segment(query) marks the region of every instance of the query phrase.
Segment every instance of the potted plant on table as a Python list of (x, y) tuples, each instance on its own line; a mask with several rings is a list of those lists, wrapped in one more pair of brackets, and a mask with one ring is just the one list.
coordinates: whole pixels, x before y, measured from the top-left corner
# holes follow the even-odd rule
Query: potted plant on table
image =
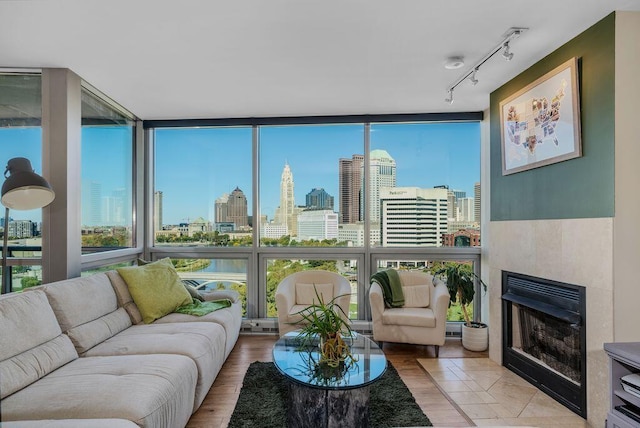
[(337, 367), (345, 363), (350, 364), (353, 360), (349, 345), (344, 337), (350, 337), (352, 332), (347, 315), (335, 301), (342, 296), (338, 296), (326, 303), (314, 287), (315, 292), (318, 303), (314, 303), (297, 313), (303, 318), (298, 323), (301, 327), (298, 337), (304, 346), (318, 340), (320, 351), (320, 358), (319, 363), (332, 367)]
[(458, 302), (460, 305), (464, 322), (462, 326), (462, 344), (464, 348), (473, 351), (483, 351), (487, 349), (488, 345), (488, 328), (486, 324), (472, 321), (469, 314), (469, 305), (473, 303), (476, 282), (481, 284), (485, 292), (487, 287), (480, 277), (473, 272), (472, 264), (466, 263), (451, 262), (446, 264), (435, 272), (434, 277), (439, 277), (445, 281), (447, 287), (450, 295), (450, 305)]

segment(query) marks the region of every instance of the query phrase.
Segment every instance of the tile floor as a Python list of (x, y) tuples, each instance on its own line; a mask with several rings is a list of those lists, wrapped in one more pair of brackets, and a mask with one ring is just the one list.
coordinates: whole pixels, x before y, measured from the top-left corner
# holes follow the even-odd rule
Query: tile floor
[(478, 426), (517, 426), (582, 428), (588, 426), (586, 421), (561, 405), (554, 400), (513, 373), (487, 358), (417, 358), (418, 362), (427, 372), (445, 396), (462, 412)]

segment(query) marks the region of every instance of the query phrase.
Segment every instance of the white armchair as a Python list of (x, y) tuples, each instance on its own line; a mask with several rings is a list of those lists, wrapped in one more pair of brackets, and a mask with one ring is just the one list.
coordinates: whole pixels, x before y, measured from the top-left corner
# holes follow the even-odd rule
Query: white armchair
[(275, 297), (278, 314), (278, 323), (280, 337), (290, 331), (301, 328), (301, 326), (295, 324), (302, 321), (302, 315), (296, 314), (313, 303), (318, 303), (314, 288), (326, 303), (339, 296), (335, 303), (344, 311), (346, 321), (348, 320), (351, 289), (349, 281), (341, 275), (333, 272), (317, 270), (309, 270), (295, 273), (288, 276), (281, 281), (277, 288)]
[(384, 341), (427, 345), (434, 345), (437, 358), (439, 354), (439, 346), (444, 345), (445, 341), (447, 314), (450, 297), (445, 283), (437, 279), (434, 286), (432, 275), (420, 272), (398, 271), (402, 284), (405, 301), (405, 306), (397, 308), (385, 308), (382, 289), (378, 283), (372, 282), (369, 292), (369, 299), (371, 307), (373, 328), (373, 339), (382, 346)]

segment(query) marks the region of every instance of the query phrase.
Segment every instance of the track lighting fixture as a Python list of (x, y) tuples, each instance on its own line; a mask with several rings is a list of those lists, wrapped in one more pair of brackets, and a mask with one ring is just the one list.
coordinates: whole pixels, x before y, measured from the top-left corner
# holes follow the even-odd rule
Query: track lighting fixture
[[(453, 92), (455, 88), (468, 78), (472, 85), (476, 85), (478, 81), (476, 74), (481, 66), (498, 52), (502, 51), (502, 55), (508, 62), (512, 59), (514, 54), (510, 50), (510, 42), (519, 36), (529, 28), (517, 27), (512, 27), (503, 34), (503, 40), (492, 49), (486, 55), (463, 74), (452, 84), (447, 89), (448, 97), (444, 100), (451, 105), (453, 102)], [(452, 57), (448, 59), (446, 64), (450, 62)]]
[(475, 68), (469, 78), (470, 81), (473, 86), (474, 86), (478, 83), (478, 79), (476, 78), (476, 74), (478, 70), (478, 68)]
[(510, 61), (513, 58), (514, 54), (510, 52), (509, 42), (508, 41), (504, 43), (503, 47), (503, 51), (502, 55), (506, 61)]

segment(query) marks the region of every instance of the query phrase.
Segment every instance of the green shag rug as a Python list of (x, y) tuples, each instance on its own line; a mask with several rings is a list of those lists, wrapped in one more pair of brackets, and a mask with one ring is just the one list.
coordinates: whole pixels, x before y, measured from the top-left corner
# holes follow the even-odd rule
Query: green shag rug
[[(229, 424), (228, 428), (286, 428), (287, 382), (285, 378), (272, 363), (255, 362), (250, 365), (245, 376), (240, 394)], [(374, 428), (432, 426), (431, 422), (423, 413), (409, 390), (403, 382), (394, 367), (388, 362), (387, 370), (380, 379), (370, 386), (370, 426)]]

